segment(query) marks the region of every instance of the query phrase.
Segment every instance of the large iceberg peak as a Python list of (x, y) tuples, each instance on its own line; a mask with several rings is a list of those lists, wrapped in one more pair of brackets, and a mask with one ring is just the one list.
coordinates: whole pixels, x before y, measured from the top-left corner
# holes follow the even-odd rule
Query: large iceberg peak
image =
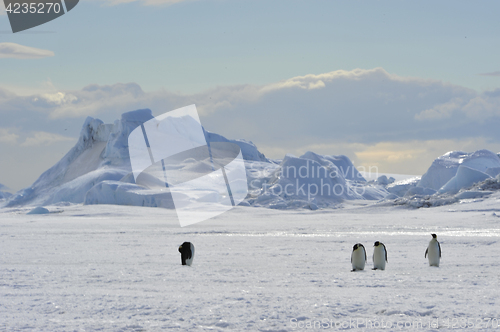
[(128, 149), (128, 137), (131, 131), (146, 121), (153, 118), (151, 110), (147, 109), (142, 109), (122, 114), (121, 119), (116, 121), (112, 124), (104, 124), (101, 120), (91, 117), (86, 118), (82, 127), (77, 143), (66, 155), (53, 166), (46, 171), (35, 181), (31, 187), (21, 190), (8, 200), (7, 206), (38, 204), (53, 204), (59, 202), (81, 203), (84, 199), (86, 192), (97, 183), (107, 180), (119, 180), (131, 171)]
[(130, 166), (128, 146), (128, 138), (130, 133), (137, 127), (153, 118), (152, 111), (149, 109), (141, 109), (124, 113), (123, 113), (120, 120), (115, 121), (114, 125), (112, 125), (112, 130), (108, 135), (106, 139), (107, 143), (102, 156), (107, 164), (116, 165), (122, 165), (124, 164)]

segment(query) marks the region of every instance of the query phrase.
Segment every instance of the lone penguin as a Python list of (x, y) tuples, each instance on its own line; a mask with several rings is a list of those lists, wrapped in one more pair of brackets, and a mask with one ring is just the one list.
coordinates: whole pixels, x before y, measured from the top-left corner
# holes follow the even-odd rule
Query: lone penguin
[(441, 248), (439, 243), (437, 240), (437, 235), (435, 234), (431, 234), (432, 238), (426, 250), (424, 258), (428, 256), (429, 265), (439, 267), (440, 260), (441, 256)]
[(373, 264), (374, 264), (373, 270), (385, 270), (385, 266), (387, 261), (387, 252), (386, 248), (384, 244), (378, 241), (377, 240), (374, 244), (373, 260)]
[(182, 265), (186, 265), (191, 266), (194, 257), (195, 249), (193, 244), (189, 242), (185, 242), (180, 246), (179, 246), (178, 250), (181, 254), (181, 259)]
[(351, 257), (352, 268), (351, 272), (362, 270), (364, 269), (367, 258), (366, 256), (366, 252), (364, 246), (360, 243), (358, 243), (353, 246), (353, 251)]

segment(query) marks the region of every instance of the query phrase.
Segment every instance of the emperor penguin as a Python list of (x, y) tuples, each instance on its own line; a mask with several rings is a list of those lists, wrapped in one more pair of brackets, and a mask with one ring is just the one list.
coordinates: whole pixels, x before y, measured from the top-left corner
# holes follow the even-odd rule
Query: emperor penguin
[(185, 242), (180, 246), (179, 246), (178, 250), (181, 254), (181, 259), (182, 265), (186, 265), (191, 266), (194, 257), (195, 249), (193, 244), (189, 242)]
[(364, 269), (367, 258), (366, 257), (366, 252), (364, 246), (360, 243), (358, 243), (353, 246), (353, 251), (351, 257), (352, 268), (351, 272), (352, 272)]
[(373, 264), (374, 264), (373, 270), (385, 270), (385, 266), (387, 261), (387, 252), (386, 248), (384, 244), (378, 241), (377, 240), (374, 244), (373, 260)]
[(432, 238), (426, 250), (424, 258), (428, 256), (429, 265), (439, 267), (440, 260), (441, 256), (441, 250), (439, 242), (437, 240), (437, 235), (435, 234), (431, 234)]

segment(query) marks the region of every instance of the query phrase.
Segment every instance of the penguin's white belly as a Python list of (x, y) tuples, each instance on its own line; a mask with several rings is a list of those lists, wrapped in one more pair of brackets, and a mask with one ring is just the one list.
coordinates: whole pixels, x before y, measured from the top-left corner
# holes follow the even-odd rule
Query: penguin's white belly
[(384, 252), (383, 248), (375, 248), (373, 256), (374, 269), (386, 270), (385, 269), (386, 263), (386, 259), (385, 250)]
[(434, 266), (439, 267), (440, 259), (440, 253), (439, 246), (436, 241), (436, 243), (433, 243), (429, 244), (428, 251), (427, 256), (428, 254), (428, 258), (429, 264), (430, 266)]
[(355, 250), (352, 254), (352, 269), (355, 270), (363, 270), (365, 266), (366, 258), (363, 250), (361, 249), (357, 249), (359, 250)]
[(186, 265), (191, 266), (193, 259), (194, 259), (195, 249), (193, 244), (190, 245), (191, 251), (191, 258), (186, 259)]

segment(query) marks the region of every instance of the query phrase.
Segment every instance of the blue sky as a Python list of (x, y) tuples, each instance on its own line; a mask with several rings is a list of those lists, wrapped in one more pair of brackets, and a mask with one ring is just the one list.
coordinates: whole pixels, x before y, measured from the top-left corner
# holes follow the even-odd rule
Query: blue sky
[[(423, 174), (434, 158), (450, 150), (471, 150), (485, 148), (500, 152), (495, 126), (500, 122), (500, 68), (499, 3), (455, 1), (386, 1), (202, 0), (182, 1), (172, 4), (168, 0), (120, 1), (82, 0), (72, 11), (50, 23), (12, 35), (6, 14), (0, 16), (0, 142), (2, 176), (0, 182), (14, 189), (29, 185), (72, 146), (87, 114), (111, 123), (124, 112), (139, 108), (151, 108), (155, 115), (193, 102), (198, 105), (203, 124), (210, 130), (229, 137), (252, 140), (268, 156), (281, 159), (286, 152), (300, 154), (310, 149), (319, 153), (348, 155), (358, 165), (376, 164), (384, 172)], [(32, 48), (23, 59), (1, 50), (23, 47)], [(37, 164), (28, 166), (34, 156)]]
[(53, 51), (56, 56), (48, 59), (20, 63), (15, 60), (2, 61), (1, 86), (15, 85), (37, 87), (48, 79), (59, 88), (76, 89), (91, 83), (106, 84), (136, 82), (145, 90), (165, 89), (191, 93), (219, 85), (244, 84), (265, 84), (300, 75), (323, 73), (339, 69), (371, 68), (382, 67), (389, 72), (400, 75), (437, 79), (477, 89), (489, 89), (497, 87), (498, 79), (476, 75), (498, 70), (498, 12), (500, 5), (495, 2), (472, 3), (463, 1), (422, 2), (382, 1), (351, 2), (345, 1), (216, 0), (185, 1), (172, 5), (146, 5), (139, 1), (110, 6), (106, 1), (81, 0), (76, 9), (56, 20), (22, 33), (12, 34), (5, 14), (0, 21), (1, 40)]

